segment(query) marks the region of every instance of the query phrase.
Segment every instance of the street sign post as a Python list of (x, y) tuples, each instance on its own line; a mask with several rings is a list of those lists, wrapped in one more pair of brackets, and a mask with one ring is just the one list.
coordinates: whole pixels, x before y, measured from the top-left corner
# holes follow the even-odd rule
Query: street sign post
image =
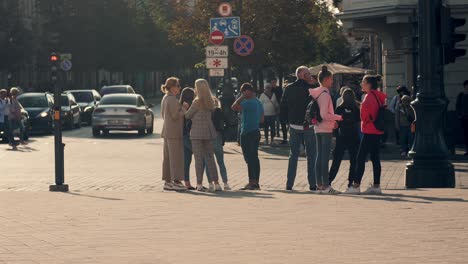
[(209, 76), (212, 77), (224, 77), (224, 69), (209, 69)]
[(219, 31), (220, 31), (224, 34), (224, 38), (236, 38), (241, 36), (241, 24), (240, 17), (223, 17), (219, 18), (211, 18), (210, 21), (210, 32)]
[(206, 49), (206, 57), (209, 58), (227, 58), (229, 53), (228, 48), (228, 46), (224, 45), (222, 46), (207, 46)]
[(232, 12), (232, 6), (228, 3), (221, 3), (218, 9), (219, 14), (223, 17), (227, 17), (231, 16)]
[(227, 69), (228, 67), (228, 59), (226, 58), (207, 58), (206, 61), (206, 68), (209, 69)]
[(249, 36), (243, 35), (236, 39), (233, 44), (234, 52), (240, 56), (247, 56), (251, 54), (253, 52), (254, 48), (254, 41)]
[(219, 45), (223, 43), (225, 38), (224, 34), (220, 31), (212, 31), (210, 35), (210, 42), (216, 45)]

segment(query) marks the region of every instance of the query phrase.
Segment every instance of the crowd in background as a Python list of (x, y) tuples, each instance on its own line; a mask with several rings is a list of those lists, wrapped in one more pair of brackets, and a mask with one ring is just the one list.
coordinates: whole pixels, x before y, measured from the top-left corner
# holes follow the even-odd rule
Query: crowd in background
[[(23, 108), (21, 104), (17, 99), (21, 92), (19, 88), (13, 87), (8, 91), (5, 89), (0, 90), (0, 129), (3, 133), (3, 137), (7, 140), (9, 144), (12, 148), (12, 150), (17, 150), (17, 146), (20, 144), (25, 145), (27, 144), (22, 136), (24, 131), (25, 127), (22, 121)], [(18, 138), (19, 140), (15, 139)]]

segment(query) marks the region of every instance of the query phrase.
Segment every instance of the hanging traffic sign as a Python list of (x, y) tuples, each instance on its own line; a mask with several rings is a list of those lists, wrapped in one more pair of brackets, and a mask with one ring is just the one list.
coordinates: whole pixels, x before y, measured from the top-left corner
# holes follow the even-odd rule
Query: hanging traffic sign
[(225, 38), (236, 38), (240, 36), (241, 36), (241, 24), (240, 17), (223, 17), (219, 18), (211, 18), (210, 21), (210, 32), (219, 31), (223, 33)]
[(232, 6), (228, 3), (221, 3), (218, 9), (219, 14), (224, 17), (227, 17), (231, 15), (232, 13)]
[(209, 69), (227, 69), (228, 67), (228, 59), (226, 58), (207, 58), (206, 61), (206, 68)]
[(213, 31), (210, 35), (210, 42), (216, 45), (219, 45), (223, 43), (225, 38), (223, 33), (220, 31)]
[(60, 62), (60, 66), (63, 71), (70, 71), (72, 68), (72, 64), (71, 60), (67, 59), (65, 59)]
[(209, 76), (212, 77), (223, 77), (224, 75), (224, 69), (209, 69)]
[(234, 52), (240, 56), (247, 56), (251, 54), (253, 52), (254, 48), (254, 41), (249, 36), (243, 35), (236, 39), (234, 42), (233, 49), (234, 47)]
[(219, 45), (221, 46), (207, 46), (206, 49), (206, 57), (209, 58), (217, 58), (215, 57), (223, 58), (227, 58), (228, 56), (228, 46), (224, 45)]

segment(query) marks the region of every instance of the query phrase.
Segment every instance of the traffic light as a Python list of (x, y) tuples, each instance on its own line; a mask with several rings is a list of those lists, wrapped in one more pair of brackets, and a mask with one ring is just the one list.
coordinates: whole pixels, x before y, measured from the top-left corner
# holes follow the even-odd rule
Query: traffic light
[(441, 28), (441, 43), (443, 47), (444, 53), (444, 64), (449, 64), (455, 62), (456, 58), (466, 56), (466, 49), (456, 48), (457, 43), (465, 41), (467, 35), (463, 34), (457, 33), (457, 28), (464, 26), (466, 23), (466, 19), (458, 18), (452, 18), (450, 8), (444, 6), (441, 10), (441, 22), (440, 20)]
[(51, 80), (54, 82), (58, 81), (57, 80), (58, 69), (59, 55), (56, 53), (54, 52), (50, 54), (49, 60), (51, 64)]

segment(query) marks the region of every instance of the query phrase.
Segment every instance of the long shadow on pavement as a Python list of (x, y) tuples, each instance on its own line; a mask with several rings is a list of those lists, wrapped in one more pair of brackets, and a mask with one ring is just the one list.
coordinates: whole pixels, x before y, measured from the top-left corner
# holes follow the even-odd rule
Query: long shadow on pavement
[(116, 198), (104, 197), (89, 195), (82, 194), (74, 192), (67, 192), (63, 194), (67, 194), (69, 195), (81, 197), (92, 198), (104, 200), (115, 201), (121, 201), (125, 199)]
[(187, 192), (180, 192), (182, 193), (197, 196), (202, 196), (216, 198), (228, 198), (232, 199), (251, 198), (273, 199), (275, 198), (273, 194), (270, 194), (262, 192), (239, 191), (228, 191), (211, 193), (209, 192), (185, 191)]

